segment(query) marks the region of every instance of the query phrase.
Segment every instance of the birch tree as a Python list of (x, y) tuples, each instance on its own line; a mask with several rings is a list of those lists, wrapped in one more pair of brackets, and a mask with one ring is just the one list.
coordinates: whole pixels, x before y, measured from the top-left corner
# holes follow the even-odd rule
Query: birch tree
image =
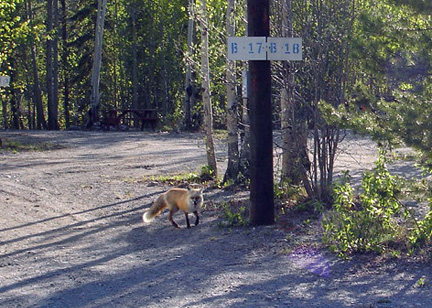
[[(307, 140), (306, 119), (300, 117), (300, 100), (296, 101), (294, 89), (295, 89), (295, 64), (290, 61), (284, 61), (282, 65), (283, 79), (283, 88), (281, 91), (281, 119), (282, 141), (282, 147), (283, 151), (282, 160), (281, 181), (288, 181), (294, 184), (298, 184), (303, 180), (308, 191), (310, 192), (307, 179), (305, 166), (310, 165), (307, 152)], [(280, 2), (282, 16), (281, 31), (283, 37), (294, 37), (293, 24), (292, 0), (286, 0)]]
[(47, 19), (46, 23), (47, 31), (46, 63), (47, 69), (46, 77), (47, 83), (48, 105), (48, 129), (56, 130), (59, 129), (58, 122), (58, 0), (47, 0)]
[(98, 5), (96, 22), (95, 41), (94, 53), (92, 70), (91, 81), (91, 93), (90, 104), (89, 117), (87, 125), (87, 128), (91, 128), (94, 123), (98, 121), (99, 106), (100, 92), (99, 94), (100, 77), (102, 57), (103, 34), (104, 28), (104, 24), (107, 4), (107, 0), (98, 0)]
[[(237, 106), (236, 93), (235, 89), (236, 85), (236, 79), (235, 75), (236, 67), (235, 61), (227, 60), (226, 69), (226, 78), (227, 86), (226, 84), (227, 98), (227, 110), (228, 150), (228, 166), (224, 178), (224, 182), (230, 180), (234, 180), (237, 178), (239, 171), (239, 158), (238, 135), (238, 129)], [(235, 7), (235, 0), (228, 0), (228, 4), (226, 16), (226, 27), (227, 37), (235, 36), (235, 21), (234, 17)]]
[(213, 136), (213, 119), (211, 97), (210, 82), (209, 59), (209, 39), (208, 35), (209, 26), (207, 12), (207, 5), (206, 0), (201, 0), (201, 10), (202, 10), (200, 19), (201, 25), (201, 63), (202, 83), (204, 115), (205, 140), (208, 165), (213, 172), (213, 176), (217, 177), (217, 168)]
[(188, 13), (189, 16), (187, 34), (187, 46), (186, 61), (185, 92), (184, 107), (183, 105), (184, 115), (184, 121), (183, 125), (187, 130), (191, 129), (192, 125), (191, 120), (191, 109), (192, 109), (195, 91), (194, 86), (192, 82), (192, 59), (191, 59), (193, 52), (194, 23), (194, 14), (195, 0), (189, 0)]

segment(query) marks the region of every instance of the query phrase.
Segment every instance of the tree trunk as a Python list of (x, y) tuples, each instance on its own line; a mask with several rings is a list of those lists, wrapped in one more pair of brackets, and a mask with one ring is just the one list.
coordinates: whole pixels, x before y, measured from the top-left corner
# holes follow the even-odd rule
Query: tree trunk
[[(282, 159), (281, 182), (286, 181), (290, 181), (294, 183), (295, 173), (295, 160), (294, 143), (295, 143), (293, 129), (295, 119), (294, 112), (293, 89), (293, 73), (291, 69), (291, 63), (283, 62), (283, 85), (284, 87), (281, 92), (281, 120), (282, 142)], [(292, 21), (291, 0), (282, 1), (282, 36), (291, 37), (293, 32)]]
[[(132, 27), (132, 41), (133, 39), (132, 46), (132, 109), (139, 109), (139, 102), (138, 89), (139, 85), (138, 76), (138, 57), (137, 52), (138, 48), (137, 41), (137, 33), (136, 24), (137, 10), (134, 6), (130, 7), (130, 12)], [(137, 115), (133, 112), (134, 124), (136, 129), (139, 125), (139, 120)]]
[[(40, 130), (41, 129), (47, 129), (47, 123), (45, 117), (43, 104), (41, 87), (38, 69), (36, 51), (36, 47), (34, 34), (32, 34), (30, 38), (30, 45), (32, 66), (33, 84), (33, 99), (36, 109), (36, 128)], [(27, 10), (28, 18), (32, 27), (33, 23), (32, 8), (31, 1), (27, 1)]]
[(132, 105), (134, 109), (139, 109), (138, 100), (138, 66), (137, 51), (138, 47), (137, 44), (136, 15), (137, 13), (135, 9), (131, 12), (132, 24), (132, 32), (133, 38), (132, 47), (133, 45), (132, 55), (133, 59), (132, 60), (132, 86), (133, 90)]
[[(20, 116), (20, 102), (18, 93), (14, 86), (14, 82), (17, 81), (17, 74), (16, 69), (12, 69), (11, 72), (11, 82), (12, 86), (10, 88), (10, 109), (12, 117), (12, 128), (16, 129), (20, 129), (20, 120), (19, 122)], [(15, 62), (15, 55), (11, 55), (9, 58), (12, 67), (14, 68), (16, 63)]]
[(249, 99), (247, 96), (249, 92), (250, 83), (248, 71), (244, 70), (243, 73), (243, 81), (247, 80), (246, 83), (247, 86), (244, 90), (242, 101), (241, 124), (241, 130), (240, 134), (241, 140), (239, 168), (239, 176), (241, 172), (241, 175), (244, 181), (250, 179), (250, 161), (251, 157), (250, 144), (250, 132), (249, 109)]
[[(236, 92), (236, 78), (235, 76), (236, 66), (234, 61), (227, 60), (226, 74), (227, 84), (227, 115), (228, 145), (228, 164), (224, 179), (224, 183), (229, 180), (236, 181), (238, 177), (239, 169), (238, 122)], [(235, 35), (235, 23), (234, 18), (235, 0), (229, 0), (226, 17), (226, 22), (227, 36), (231, 37)]]
[(8, 114), (7, 101), (3, 99), (2, 102), (2, 107), (3, 123), (3, 127), (4, 129), (8, 129), (9, 128), (8, 121)]
[(46, 52), (47, 56), (46, 62), (47, 68), (47, 83), (48, 105), (48, 129), (53, 130), (58, 129), (58, 59), (57, 61), (58, 53), (58, 42), (57, 27), (54, 26), (58, 24), (57, 19), (58, 7), (57, 0), (47, 0), (47, 19), (46, 24), (48, 36), (47, 37), (47, 48)]
[(210, 88), (210, 77), (209, 66), (208, 49), (209, 51), (208, 24), (207, 9), (206, 0), (202, 0), (202, 5), (201, 28), (201, 38), (202, 50), (201, 59), (202, 81), (203, 96), (204, 114), (205, 138), (207, 157), (208, 165), (214, 173), (214, 177), (217, 177), (217, 168), (213, 138), (213, 120), (211, 99)]
[(48, 127), (45, 117), (43, 103), (42, 98), (42, 94), (39, 76), (38, 71), (35, 46), (34, 39), (32, 39), (31, 53), (32, 61), (33, 84), (33, 99), (35, 103), (36, 107), (36, 128), (40, 130), (41, 129), (47, 129)]
[(100, 77), (102, 58), (102, 54), (103, 36), (105, 16), (106, 12), (107, 0), (98, 0), (98, 7), (96, 20), (95, 43), (93, 62), (92, 70), (91, 83), (92, 93), (91, 91), (90, 105), (89, 116), (87, 124), (87, 128), (91, 128), (98, 120), (99, 116), (99, 106), (100, 92), (99, 94)]
[(51, 129), (55, 130), (59, 129), (58, 119), (59, 99), (59, 54), (58, 50), (59, 36), (59, 11), (58, 0), (53, 0), (53, 34), (54, 38), (53, 45), (53, 85), (52, 83), (54, 99), (52, 107), (52, 122)]
[(66, 0), (61, 0), (61, 16), (62, 42), (63, 46), (62, 55), (63, 77), (63, 105), (65, 121), (66, 128), (70, 126), (70, 113), (69, 109), (70, 101), (70, 91), (69, 70), (70, 72), (68, 60), (69, 53), (67, 41), (68, 40), (67, 23), (67, 9)]
[[(252, 225), (268, 225), (274, 223), (274, 198), (273, 175), (273, 149), (272, 126), (271, 85), (271, 70), (270, 61), (249, 61), (250, 79), (251, 80), (250, 107), (251, 147), (250, 188), (250, 220)], [(269, 0), (248, 0), (248, 36), (262, 36), (266, 37), (270, 36), (270, 28), (269, 15), (270, 5)]]
[[(281, 93), (281, 117), (282, 145), (283, 151), (281, 181), (287, 181), (297, 185), (303, 182), (308, 191), (307, 174), (310, 164), (307, 152), (307, 142), (306, 119), (301, 113), (300, 101), (296, 101), (294, 93), (295, 85), (294, 70), (294, 63), (286, 61), (283, 64), (283, 83), (284, 87)], [(292, 4), (291, 0), (284, 1), (281, 9), (282, 13), (282, 36), (287, 37), (293, 37), (293, 25)]]
[(194, 23), (194, 12), (195, 0), (189, 0), (189, 19), (188, 23), (187, 44), (186, 65), (185, 88), (185, 92), (184, 107), (183, 105), (184, 112), (183, 127), (187, 130), (192, 130), (192, 123), (191, 112), (194, 101), (195, 92), (194, 85), (192, 81), (192, 59), (193, 49)]

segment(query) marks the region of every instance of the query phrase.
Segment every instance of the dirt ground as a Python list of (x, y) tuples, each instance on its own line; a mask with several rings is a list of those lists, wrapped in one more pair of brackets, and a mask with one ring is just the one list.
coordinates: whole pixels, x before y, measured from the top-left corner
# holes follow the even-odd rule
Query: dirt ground
[[(72, 131), (50, 132), (28, 131), (0, 131), (0, 137), (5, 140), (41, 142), (50, 146), (49, 150), (12, 153), (0, 150), (0, 307), (197, 307), (322, 307), (326, 308), (349, 307), (432, 307), (432, 270), (430, 264), (413, 259), (383, 259), (369, 255), (357, 256), (349, 260), (340, 260), (319, 245), (319, 229), (307, 227), (294, 221), (287, 226), (220, 228), (220, 213), (210, 205), (234, 198), (247, 198), (247, 192), (234, 195), (226, 191), (211, 189), (205, 191), (206, 208), (201, 213), (201, 224), (190, 229), (174, 229), (164, 214), (147, 226), (140, 220), (144, 210), (167, 186), (148, 180), (149, 176), (194, 172), (205, 164), (205, 150), (201, 135), (139, 132), (92, 132)], [(357, 179), (363, 169), (372, 167), (376, 154), (372, 141), (358, 137), (350, 137), (344, 142), (337, 169), (349, 169)], [(222, 141), (216, 149), (222, 173), (227, 155)], [(401, 162), (393, 170), (402, 173), (414, 172), (407, 163)], [(181, 227), (185, 226), (184, 215), (178, 214), (175, 218)]]

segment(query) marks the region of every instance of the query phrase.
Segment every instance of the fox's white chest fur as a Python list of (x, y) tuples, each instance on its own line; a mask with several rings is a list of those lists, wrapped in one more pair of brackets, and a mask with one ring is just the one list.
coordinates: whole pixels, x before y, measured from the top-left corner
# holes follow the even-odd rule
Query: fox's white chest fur
[(203, 200), (202, 196), (194, 196), (189, 198), (188, 207), (188, 212), (191, 213), (192, 213), (199, 210), (202, 205), (203, 201)]

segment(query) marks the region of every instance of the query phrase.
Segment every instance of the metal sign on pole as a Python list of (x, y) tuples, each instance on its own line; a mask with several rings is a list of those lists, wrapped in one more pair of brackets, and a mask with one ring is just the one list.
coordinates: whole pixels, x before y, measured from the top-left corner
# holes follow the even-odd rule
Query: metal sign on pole
[(298, 61), (302, 60), (302, 38), (274, 37), (228, 37), (227, 44), (227, 54), (229, 60), (281, 60)]
[(0, 76), (0, 87), (9, 87), (10, 83), (10, 76)]

